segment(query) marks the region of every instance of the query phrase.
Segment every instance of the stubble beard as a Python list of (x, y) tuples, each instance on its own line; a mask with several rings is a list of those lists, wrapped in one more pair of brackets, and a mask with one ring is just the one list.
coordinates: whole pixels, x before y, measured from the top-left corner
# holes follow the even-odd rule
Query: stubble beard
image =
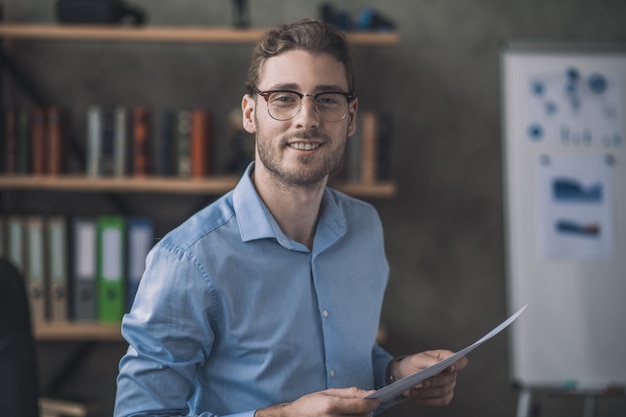
[[(313, 189), (318, 189), (324, 182), (327, 176), (335, 171), (341, 163), (345, 147), (345, 141), (333, 152), (325, 155), (324, 159), (320, 164), (318, 155), (302, 155), (298, 156), (298, 163), (296, 168), (288, 169), (281, 163), (283, 154), (279, 148), (272, 146), (273, 140), (269, 138), (264, 137), (261, 132), (257, 132), (257, 146), (259, 159), (278, 184), (290, 187)], [(322, 137), (324, 141), (322, 146), (327, 146), (331, 142), (328, 137), (315, 133), (310, 132), (286, 138), (281, 138), (280, 142), (282, 147), (287, 147), (287, 140), (293, 137), (304, 139), (312, 137)]]

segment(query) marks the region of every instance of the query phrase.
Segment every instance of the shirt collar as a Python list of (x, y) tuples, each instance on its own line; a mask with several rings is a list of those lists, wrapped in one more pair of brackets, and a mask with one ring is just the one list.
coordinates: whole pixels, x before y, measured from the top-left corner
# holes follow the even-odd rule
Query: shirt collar
[[(233, 192), (233, 203), (240, 230), (242, 242), (266, 238), (274, 238), (283, 246), (288, 249), (294, 249), (294, 242), (284, 234), (256, 191), (251, 179), (251, 175), (254, 169), (254, 162), (249, 164)], [(319, 252), (330, 246), (346, 232), (346, 221), (345, 214), (335, 195), (330, 189), (326, 188), (322, 200), (314, 244), (314, 251)]]

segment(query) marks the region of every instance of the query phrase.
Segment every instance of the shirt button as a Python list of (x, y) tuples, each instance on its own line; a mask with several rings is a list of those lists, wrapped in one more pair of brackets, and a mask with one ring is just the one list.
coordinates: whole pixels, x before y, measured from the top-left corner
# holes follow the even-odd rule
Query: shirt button
[(329, 314), (327, 310), (323, 310), (322, 314), (324, 318), (327, 318)]
[(333, 377), (335, 376), (335, 371), (336, 370), (332, 369), (330, 371), (330, 376)]

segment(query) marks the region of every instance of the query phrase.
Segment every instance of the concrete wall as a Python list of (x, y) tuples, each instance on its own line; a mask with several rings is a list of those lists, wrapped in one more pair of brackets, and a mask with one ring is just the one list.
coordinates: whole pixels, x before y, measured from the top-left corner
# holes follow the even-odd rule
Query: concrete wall
[[(441, 347), (456, 349), (467, 345), (506, 316), (500, 101), (499, 46), (506, 40), (589, 42), (626, 42), (626, 1), (552, 0), (388, 0), (375, 5), (396, 22), (402, 38), (399, 46), (357, 49), (355, 54), (361, 106), (393, 113), (392, 176), (399, 184), (399, 194), (394, 200), (371, 200), (380, 212), (385, 227), (387, 251), (392, 270), (383, 316), (387, 331), (386, 348), (396, 354)], [(91, 103), (163, 106), (207, 105), (215, 112), (218, 132), (225, 132), (227, 110), (238, 105), (250, 46), (112, 45), (107, 43), (17, 42), (10, 46), (12, 54), (49, 101), (59, 103), (78, 113)], [(419, 408), (417, 414), (424, 416), (462, 415), (496, 417), (515, 415), (517, 395), (508, 378), (508, 352), (506, 335), (501, 335), (470, 355), (470, 365), (459, 378), (456, 398), (451, 406), (439, 409)], [(59, 391), (91, 396), (98, 394), (105, 405), (102, 415), (111, 415), (117, 360), (125, 348), (121, 344), (105, 343), (95, 345)], [(228, 25), (233, 21), (230, 2), (190, 0), (133, 0), (148, 10), (150, 25)], [(149, 214), (158, 206), (158, 233), (162, 234), (208, 201), (199, 197), (121, 196), (122, 203), (135, 214)], [(84, 212), (115, 208), (108, 199), (95, 196), (86, 205), (84, 197), (45, 193), (15, 193), (4, 201), (6, 209)], [(250, 6), (253, 26), (267, 26), (293, 18), (317, 15), (318, 2), (278, 0), (254, 0)], [(53, 0), (13, 0), (5, 2), (5, 18), (10, 21), (40, 22), (53, 20)], [(83, 347), (78, 343), (39, 343), (43, 384), (49, 384), (60, 364)], [(582, 399), (540, 397), (545, 415), (563, 416), (582, 415)], [(624, 399), (608, 398), (598, 402), (598, 416), (622, 416), (626, 407)], [(337, 5), (356, 14), (374, 1), (336, 1)], [(412, 407), (404, 404), (386, 413), (395, 416), (417, 415)], [(82, 136), (81, 120), (76, 120), (75, 135)]]

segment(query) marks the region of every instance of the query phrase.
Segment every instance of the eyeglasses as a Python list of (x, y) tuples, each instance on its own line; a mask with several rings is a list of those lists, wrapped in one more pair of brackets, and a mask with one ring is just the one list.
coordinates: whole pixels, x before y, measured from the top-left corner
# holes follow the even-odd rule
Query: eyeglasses
[(348, 104), (357, 96), (353, 93), (336, 91), (328, 92), (323, 92), (315, 94), (303, 94), (298, 92), (287, 90), (278, 90), (260, 91), (251, 86), (250, 91), (263, 97), (267, 103), (269, 115), (274, 119), (280, 121), (285, 121), (294, 118), (299, 112), (302, 106), (302, 98), (306, 96), (312, 97), (315, 109), (320, 118), (326, 121), (333, 122), (343, 120), (348, 112)]

